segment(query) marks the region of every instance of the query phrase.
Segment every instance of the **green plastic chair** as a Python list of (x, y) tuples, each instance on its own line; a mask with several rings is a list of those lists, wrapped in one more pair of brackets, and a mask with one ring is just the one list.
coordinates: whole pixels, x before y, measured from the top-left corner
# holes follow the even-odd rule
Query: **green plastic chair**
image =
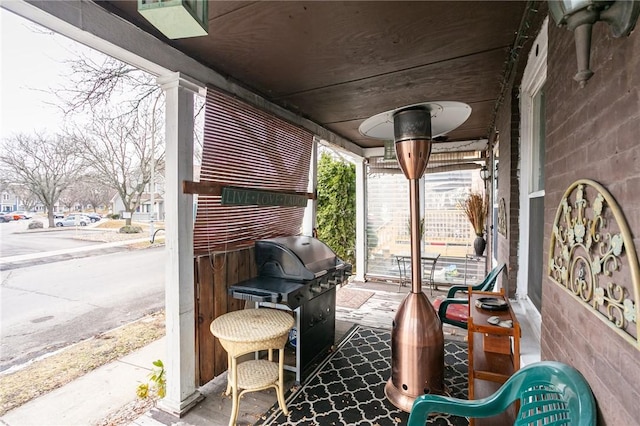
[(455, 294), (460, 291), (466, 292), (470, 286), (474, 292), (479, 291), (491, 292), (495, 286), (497, 279), (502, 271), (506, 269), (506, 264), (502, 263), (491, 270), (481, 282), (472, 286), (457, 285), (451, 286), (445, 298), (440, 296), (434, 299), (432, 303), (442, 323), (446, 323), (460, 328), (467, 329), (468, 307), (468, 297), (460, 298), (454, 298)]
[(553, 361), (545, 361), (528, 365), (515, 373), (491, 396), (476, 400), (466, 400), (436, 395), (423, 395), (415, 399), (407, 426), (424, 426), (430, 413), (436, 412), (472, 418), (479, 418), (495, 416), (503, 412), (515, 401), (520, 400), (520, 407), (514, 425), (541, 425), (558, 426), (562, 425), (581, 426), (596, 426), (596, 414), (595, 401), (589, 385), (580, 372), (568, 365)]
[[(492, 291), (494, 287), (498, 277), (502, 271), (506, 268), (506, 264), (502, 263), (491, 270), (481, 282), (475, 285), (471, 286), (473, 291), (473, 292), (482, 291)], [(460, 291), (468, 292), (468, 285), (454, 285), (449, 288), (447, 295), (447, 298), (454, 298), (456, 293)]]

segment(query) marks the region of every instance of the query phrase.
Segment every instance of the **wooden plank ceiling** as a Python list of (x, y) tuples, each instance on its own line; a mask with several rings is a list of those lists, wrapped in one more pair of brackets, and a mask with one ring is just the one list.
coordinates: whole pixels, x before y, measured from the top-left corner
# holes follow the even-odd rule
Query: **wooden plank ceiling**
[(446, 2), (424, 1), (403, 2), (391, 1), (314, 2), (280, 1), (235, 2), (209, 1), (209, 36), (169, 41), (137, 13), (137, 0), (96, 2), (204, 64), (271, 101), (321, 125), (365, 148), (382, 146), (384, 142), (359, 135), (358, 127), (365, 119), (377, 113), (410, 104), (428, 101), (461, 101), (472, 106), (472, 114), (464, 124), (444, 137), (450, 142), (487, 138), (510, 49), (513, 45), (526, 5), (525, 1), (454, 1)]

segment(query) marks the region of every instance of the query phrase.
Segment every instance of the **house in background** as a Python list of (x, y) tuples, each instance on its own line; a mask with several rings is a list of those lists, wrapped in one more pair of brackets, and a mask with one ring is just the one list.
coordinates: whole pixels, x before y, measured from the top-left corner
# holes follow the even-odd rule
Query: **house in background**
[(4, 190), (0, 195), (0, 212), (7, 212), (19, 210), (20, 204), (19, 200), (17, 196), (11, 192)]
[[(147, 222), (152, 219), (151, 212), (155, 213), (154, 218), (157, 220), (164, 221), (164, 201), (161, 195), (158, 193), (154, 194), (153, 209), (151, 203), (151, 193), (146, 192), (141, 195), (141, 202), (132, 216), (132, 220), (136, 221)], [(120, 196), (117, 192), (110, 200), (110, 212), (113, 214), (118, 214), (122, 218), (125, 211), (125, 207)]]

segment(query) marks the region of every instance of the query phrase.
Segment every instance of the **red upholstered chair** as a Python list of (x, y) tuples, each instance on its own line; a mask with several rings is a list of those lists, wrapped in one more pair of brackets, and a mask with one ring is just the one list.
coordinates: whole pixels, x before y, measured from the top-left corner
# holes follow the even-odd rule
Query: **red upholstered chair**
[(436, 297), (432, 303), (442, 323), (447, 323), (462, 328), (467, 329), (467, 323), (469, 312), (468, 298), (446, 298), (443, 296)]
[(434, 299), (432, 303), (442, 323), (450, 324), (462, 328), (467, 329), (467, 321), (469, 313), (468, 297), (458, 298), (453, 297), (457, 291), (467, 291), (469, 287), (474, 291), (492, 291), (499, 275), (506, 267), (504, 263), (494, 268), (481, 282), (473, 286), (452, 286), (449, 290), (447, 296), (440, 296)]

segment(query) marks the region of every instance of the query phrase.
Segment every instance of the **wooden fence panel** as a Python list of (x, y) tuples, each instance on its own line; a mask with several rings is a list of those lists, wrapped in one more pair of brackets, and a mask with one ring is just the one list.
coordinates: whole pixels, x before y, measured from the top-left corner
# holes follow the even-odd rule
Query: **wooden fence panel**
[(207, 359), (212, 359), (215, 352), (215, 340), (209, 330), (208, 325), (214, 320), (214, 300), (213, 271), (209, 256), (198, 256), (195, 260), (196, 298), (196, 380), (199, 385), (203, 385), (202, 377), (215, 377), (213, 369), (214, 363), (206, 362)]
[(217, 339), (212, 336), (209, 329), (210, 322), (222, 314), (244, 308), (244, 301), (231, 298), (228, 294), (228, 288), (236, 283), (256, 276), (256, 268), (253, 248), (245, 248), (227, 252), (217, 252), (196, 257), (196, 337), (197, 368), (196, 375), (198, 384), (202, 385), (227, 370), (227, 355)]

